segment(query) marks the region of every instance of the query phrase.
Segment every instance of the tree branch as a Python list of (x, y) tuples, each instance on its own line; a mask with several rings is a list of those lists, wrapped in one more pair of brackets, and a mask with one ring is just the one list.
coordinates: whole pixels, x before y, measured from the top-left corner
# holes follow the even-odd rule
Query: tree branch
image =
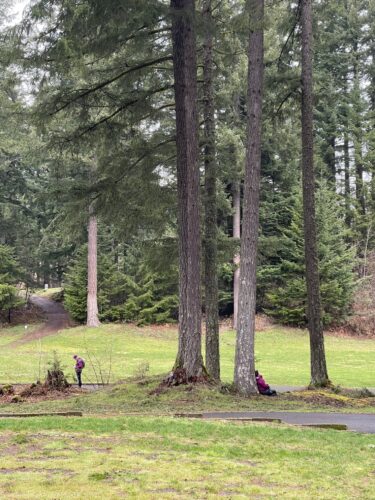
[(295, 19), (291, 29), (285, 42), (280, 52), (279, 56), (277, 60), (277, 67), (279, 70), (281, 63), (281, 59), (286, 48), (291, 38), (294, 39), (295, 31), (297, 26), (299, 22), (300, 16), (301, 7), (301, 3), (299, 0), (298, 5), (296, 11)]
[[(80, 133), (75, 138), (80, 138), (84, 135), (94, 130), (101, 125), (109, 121), (116, 116), (122, 111), (135, 104), (157, 93), (173, 88), (173, 85), (165, 85), (165, 86), (155, 89), (151, 92), (145, 93), (147, 94), (142, 96), (131, 100), (129, 100), (120, 105), (117, 109), (110, 114), (105, 116), (98, 121), (86, 128)], [(163, 109), (164, 106), (161, 107), (154, 110), (157, 111), (160, 109)], [(164, 107), (170, 106), (169, 104)], [(151, 116), (152, 112), (151, 110), (150, 114)]]
[(50, 116), (58, 113), (72, 104), (77, 101), (111, 84), (120, 79), (126, 75), (161, 62), (164, 62), (173, 58), (169, 55), (163, 57), (146, 62), (130, 68), (111, 78), (91, 88), (84, 91), (80, 94), (72, 99), (68, 102), (59, 107), (54, 111), (50, 113)]

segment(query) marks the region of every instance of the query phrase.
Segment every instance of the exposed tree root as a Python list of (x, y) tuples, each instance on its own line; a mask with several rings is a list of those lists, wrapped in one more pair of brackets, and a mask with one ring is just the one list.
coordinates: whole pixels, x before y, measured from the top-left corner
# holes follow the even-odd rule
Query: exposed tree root
[(163, 382), (163, 384), (169, 387), (174, 386), (191, 384), (204, 383), (202, 384), (212, 383), (212, 379), (208, 375), (206, 371), (203, 366), (202, 370), (202, 374), (198, 376), (188, 377), (185, 368), (175, 368), (168, 376)]
[(64, 373), (61, 369), (52, 369), (47, 371), (47, 376), (44, 384), (47, 388), (49, 390), (65, 391), (70, 385), (67, 380)]
[(210, 378), (206, 371), (204, 367), (203, 367), (201, 376), (188, 377), (185, 368), (176, 368), (161, 382), (157, 388), (150, 392), (150, 395), (156, 395), (160, 394), (164, 392), (169, 388), (176, 387), (180, 385), (199, 384), (203, 384), (212, 385), (216, 383)]

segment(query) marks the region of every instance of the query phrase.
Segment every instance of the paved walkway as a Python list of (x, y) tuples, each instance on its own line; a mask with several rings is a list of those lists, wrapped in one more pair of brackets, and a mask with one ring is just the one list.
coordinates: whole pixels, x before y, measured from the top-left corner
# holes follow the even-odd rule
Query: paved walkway
[(307, 387), (299, 386), (283, 386), (271, 385), (271, 388), (276, 390), (277, 392), (282, 393), (288, 392), (301, 391), (307, 389)]
[(349, 430), (358, 432), (375, 434), (375, 414), (354, 414), (332, 413), (319, 413), (289, 412), (277, 411), (267, 412), (254, 411), (250, 412), (202, 412), (202, 417), (206, 419), (231, 419), (235, 420), (258, 419), (279, 419), (283, 422), (290, 424), (304, 425), (331, 424), (337, 424), (346, 425)]

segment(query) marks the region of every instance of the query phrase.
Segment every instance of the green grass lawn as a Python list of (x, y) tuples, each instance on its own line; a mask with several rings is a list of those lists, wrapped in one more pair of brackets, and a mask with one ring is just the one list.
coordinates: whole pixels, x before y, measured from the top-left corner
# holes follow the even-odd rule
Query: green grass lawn
[(258, 424), (178, 420), (167, 418), (55, 418), (15, 419), (0, 420), (1, 455), (0, 476), (0, 497), (12, 500), (28, 499), (116, 499), (120, 498), (153, 499), (195, 498), (200, 499), (230, 498), (343, 499), (354, 498), (373, 499), (375, 488), (375, 436), (329, 430), (313, 430), (294, 427)]
[[(34, 324), (35, 325), (27, 325), (27, 328), (25, 328), (25, 325), (18, 325), (13, 327), (7, 328), (0, 328), (0, 347), (1, 351), (7, 344), (20, 339), (27, 333), (29, 333), (39, 326)], [(10, 349), (13, 350), (15, 349)]]
[[(79, 353), (86, 358), (85, 380), (95, 382), (100, 376), (100, 369), (105, 379), (110, 369), (113, 381), (137, 375), (121, 384), (95, 392), (75, 394), (63, 399), (1, 404), (1, 413), (21, 413), (66, 410), (82, 410), (85, 416), (81, 418), (42, 417), (18, 419), (0, 418), (0, 497), (12, 500), (115, 499), (125, 497), (137, 499), (204, 499), (229, 498), (344, 499), (351, 498), (372, 499), (375, 488), (375, 436), (329, 430), (301, 428), (282, 424), (241, 423), (177, 419), (170, 418), (175, 413), (215, 410), (275, 410), (375, 412), (374, 398), (352, 399), (340, 394), (311, 391), (302, 394), (284, 394), (276, 398), (255, 397), (243, 398), (233, 394), (220, 392), (216, 386), (182, 386), (155, 393), (163, 374), (172, 368), (177, 346), (176, 327), (138, 327), (112, 324), (95, 329), (72, 328), (41, 340), (10, 346), (10, 342), (20, 340), (25, 332), (23, 327), (0, 329), (0, 381), (32, 381), (43, 376), (55, 350), (67, 373), (73, 377), (73, 353)], [(305, 331), (274, 328), (257, 334), (256, 354), (259, 368), (271, 383), (305, 385), (309, 380), (308, 336)], [(375, 386), (374, 377), (375, 341), (327, 337), (327, 351), (330, 374), (335, 383), (345, 386)], [(235, 332), (228, 331), (221, 335), (222, 368), (223, 380), (232, 379)], [(149, 417), (124, 416), (131, 413), (138, 413)]]
[(48, 288), (47, 290), (43, 289), (36, 289), (34, 293), (39, 296), (52, 299), (63, 290), (61, 287), (58, 287), (54, 288)]
[[(8, 346), (9, 342), (21, 338), (24, 332), (23, 327), (8, 328), (0, 329), (0, 383), (9, 382), (29, 382), (34, 381), (44, 374), (48, 363), (52, 358), (55, 350), (67, 374), (72, 378), (74, 373), (72, 355), (77, 352), (86, 359), (87, 365), (83, 378), (88, 382), (96, 382), (101, 379), (107, 379), (109, 372), (113, 382), (133, 375), (149, 366), (149, 375), (166, 373), (173, 367), (177, 346), (177, 327), (148, 327), (140, 328), (130, 325), (107, 324), (95, 329), (80, 327), (68, 329), (46, 338), (13, 347)], [(285, 385), (307, 385), (309, 381), (309, 343), (307, 331), (274, 327), (266, 331), (258, 332), (256, 336), (256, 352), (257, 366), (270, 384)], [(375, 340), (343, 338), (326, 336), (327, 359), (330, 378), (336, 384), (349, 387), (375, 387)], [(227, 331), (221, 334), (221, 359), (222, 379), (227, 382), (232, 381), (235, 338), (234, 331)]]

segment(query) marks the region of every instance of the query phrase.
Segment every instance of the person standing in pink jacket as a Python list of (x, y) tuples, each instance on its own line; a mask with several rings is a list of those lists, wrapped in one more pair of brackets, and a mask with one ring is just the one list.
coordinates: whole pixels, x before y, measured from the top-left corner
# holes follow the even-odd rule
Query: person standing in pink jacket
[(77, 377), (78, 385), (81, 389), (82, 383), (82, 371), (85, 366), (85, 361), (77, 355), (74, 355), (73, 358), (76, 362), (75, 366), (75, 370)]

